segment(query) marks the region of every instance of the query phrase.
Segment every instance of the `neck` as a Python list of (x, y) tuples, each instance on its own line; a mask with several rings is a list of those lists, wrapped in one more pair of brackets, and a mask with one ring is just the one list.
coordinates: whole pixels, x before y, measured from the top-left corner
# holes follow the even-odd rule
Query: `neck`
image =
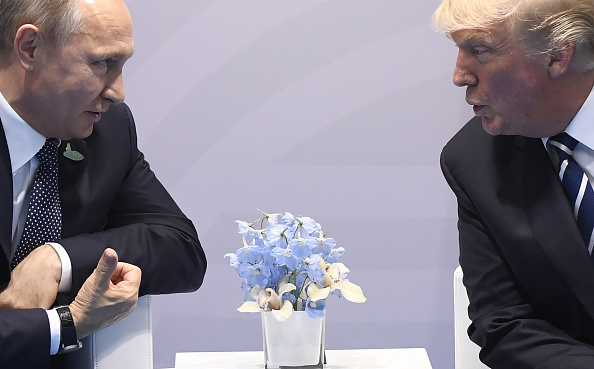
[(548, 128), (547, 136), (552, 136), (565, 130), (582, 107), (590, 94), (594, 85), (594, 71), (580, 72), (573, 71), (568, 73), (553, 86), (547, 106), (547, 115), (552, 118)]

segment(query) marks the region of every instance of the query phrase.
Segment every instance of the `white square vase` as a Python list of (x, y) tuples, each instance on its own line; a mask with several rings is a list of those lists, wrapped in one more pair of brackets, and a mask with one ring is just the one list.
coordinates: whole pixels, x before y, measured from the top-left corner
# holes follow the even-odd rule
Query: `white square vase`
[(290, 317), (285, 321), (277, 321), (272, 314), (272, 312), (261, 312), (262, 325), (263, 347), (265, 364), (265, 368), (269, 369), (310, 368), (323, 368), (324, 359), (325, 337), (325, 317), (312, 319), (308, 317), (304, 311), (294, 311)]

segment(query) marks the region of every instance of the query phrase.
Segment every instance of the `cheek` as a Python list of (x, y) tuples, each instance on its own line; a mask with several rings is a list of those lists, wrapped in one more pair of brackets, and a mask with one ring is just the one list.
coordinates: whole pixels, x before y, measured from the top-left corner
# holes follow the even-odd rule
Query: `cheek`
[(88, 81), (80, 80), (75, 84), (71, 85), (67, 93), (67, 102), (64, 102), (71, 106), (86, 106), (90, 103), (97, 99), (101, 91), (100, 86), (92, 81)]
[(511, 73), (501, 72), (499, 73), (495, 73), (490, 76), (489, 81), (490, 88), (489, 88), (488, 92), (491, 98), (499, 100), (503, 99), (507, 99), (518, 93), (517, 86), (517, 81)]
[(540, 80), (530, 75), (522, 75), (506, 73), (500, 73), (492, 75), (490, 88), (487, 92), (489, 98), (497, 105), (506, 110), (511, 110), (518, 113), (524, 112), (537, 104), (541, 97), (542, 93), (543, 85)]

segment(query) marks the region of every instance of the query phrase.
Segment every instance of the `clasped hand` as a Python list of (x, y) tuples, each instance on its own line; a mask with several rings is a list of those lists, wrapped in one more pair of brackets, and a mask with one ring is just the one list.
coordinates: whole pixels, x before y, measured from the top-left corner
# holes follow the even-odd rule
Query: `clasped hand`
[(11, 274), (11, 279), (5, 290), (0, 293), (0, 307), (4, 307), (18, 309), (36, 308), (49, 309), (53, 304), (56, 299), (61, 276), (61, 262), (58, 255), (52, 246), (46, 244), (36, 248), (22, 261), (15, 268)]

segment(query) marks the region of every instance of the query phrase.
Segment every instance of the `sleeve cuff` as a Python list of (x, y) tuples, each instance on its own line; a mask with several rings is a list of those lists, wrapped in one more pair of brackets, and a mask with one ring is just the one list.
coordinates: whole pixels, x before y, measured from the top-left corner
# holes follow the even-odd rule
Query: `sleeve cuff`
[(54, 355), (58, 352), (59, 348), (60, 340), (60, 334), (61, 324), (59, 316), (56, 309), (46, 310), (46, 312), (48, 317), (50, 329), (50, 339), (51, 337), (50, 346), (50, 355)]
[(62, 267), (61, 279), (60, 280), (58, 292), (61, 293), (66, 292), (70, 292), (72, 283), (72, 269), (71, 262), (69, 256), (63, 246), (58, 243), (52, 242), (47, 243), (54, 248), (58, 255), (60, 259)]

